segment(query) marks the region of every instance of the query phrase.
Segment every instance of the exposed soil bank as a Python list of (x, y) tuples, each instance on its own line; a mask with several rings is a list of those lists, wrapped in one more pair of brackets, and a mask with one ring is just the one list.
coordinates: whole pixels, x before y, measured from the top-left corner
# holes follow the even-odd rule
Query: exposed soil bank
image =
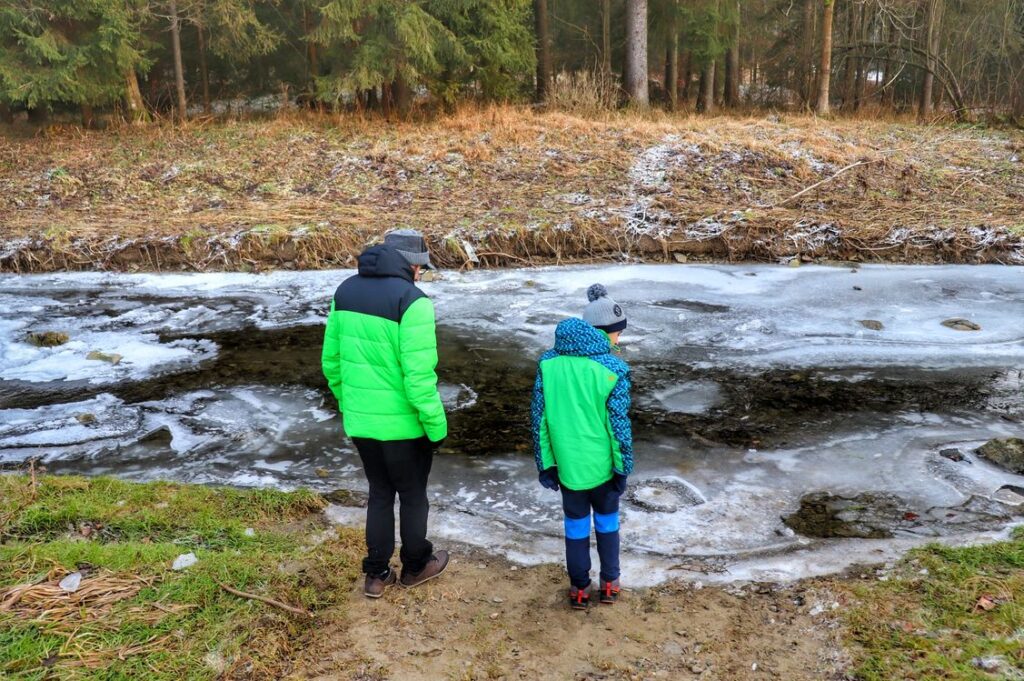
[(866, 121), (834, 122), (798, 117), (763, 119), (665, 117), (656, 120), (617, 116), (598, 121), (505, 107), (414, 125), (326, 118), (249, 122), (209, 127), (127, 129), (114, 132), (26, 140), (0, 139), (0, 271), (35, 272), (70, 270), (217, 270), (310, 269), (348, 265), (364, 246), (395, 226), (414, 226), (427, 232), (439, 264), (448, 267), (505, 266), (602, 260), (683, 260), (774, 261), (782, 259), (912, 262), (1024, 263), (1024, 171), (1024, 138), (1019, 132), (923, 127)]

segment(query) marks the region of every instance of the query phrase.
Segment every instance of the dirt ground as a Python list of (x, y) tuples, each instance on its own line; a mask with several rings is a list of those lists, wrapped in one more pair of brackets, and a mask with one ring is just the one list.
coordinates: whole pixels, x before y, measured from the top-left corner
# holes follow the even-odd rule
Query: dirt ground
[(130, 127), (94, 133), (59, 129), (19, 135), (0, 127), (0, 271), (29, 272), (88, 270), (156, 271), (310, 269), (353, 265), (353, 256), (395, 226), (415, 227), (427, 234), (436, 262), (445, 267), (486, 267), (590, 261), (801, 260), (1024, 263), (1024, 135), (1020, 131), (920, 125), (907, 122), (822, 119), (795, 115), (762, 117), (613, 114), (596, 120), (515, 107), (497, 107), (407, 124), (354, 117), (300, 116), (207, 125)]
[(828, 617), (833, 599), (826, 582), (809, 582), (787, 587), (753, 584), (725, 588), (675, 583), (656, 588), (625, 591), (615, 606), (592, 605), (588, 612), (571, 611), (565, 599), (567, 582), (561, 566), (518, 567), (475, 551), (459, 550), (445, 575), (415, 590), (392, 588), (377, 602), (354, 590), (346, 607), (346, 616), (321, 631), (299, 660), (294, 678), (373, 680), (470, 679), (693, 679), (733, 681), (773, 679), (820, 681), (843, 678), (845, 658), (836, 641), (837, 630)]

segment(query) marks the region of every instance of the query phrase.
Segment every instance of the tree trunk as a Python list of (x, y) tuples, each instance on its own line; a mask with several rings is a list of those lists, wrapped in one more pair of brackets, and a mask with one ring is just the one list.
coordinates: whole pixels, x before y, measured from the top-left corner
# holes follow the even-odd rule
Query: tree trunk
[(8, 124), (12, 124), (14, 119), (13, 114), (11, 110), (9, 105), (5, 102), (0, 102), (0, 122)]
[(943, 0), (926, 0), (926, 14), (924, 30), (924, 43), (923, 47), (926, 51), (926, 68), (923, 75), (919, 106), (919, 114), (922, 119), (932, 117), (934, 110), (934, 74), (937, 67), (937, 58), (940, 45), (940, 33), (939, 29), (943, 7)]
[(212, 110), (210, 95), (209, 78), (207, 63), (206, 48), (204, 32), (202, 26), (197, 24), (198, 49), (200, 65), (203, 105), (204, 113), (209, 115)]
[(726, 58), (725, 104), (730, 107), (739, 107), (740, 97), (741, 63), (740, 55), (741, 5), (737, 3), (735, 20), (734, 20), (732, 40)]
[(679, 107), (679, 34), (677, 21), (673, 15), (669, 39), (669, 45), (666, 58), (666, 83), (669, 107), (670, 111), (676, 111)]
[(602, 20), (602, 61), (604, 72), (607, 76), (612, 73), (611, 34), (611, 0), (602, 0), (601, 18)]
[(726, 67), (727, 59), (723, 56), (721, 59), (717, 60), (715, 70), (716, 75), (714, 85), (714, 101), (717, 107), (725, 104), (725, 78), (723, 77), (726, 71)]
[(175, 117), (180, 122), (187, 119), (187, 108), (180, 39), (180, 21), (177, 10), (177, 0), (169, 0), (170, 21), (172, 48), (176, 88), (176, 102)]
[(95, 119), (94, 110), (91, 104), (83, 103), (80, 106), (81, 122), (81, 126), (86, 129), (93, 129), (95, 126)]
[(647, 58), (647, 0), (627, 0), (626, 35), (626, 56), (625, 85), (628, 98), (633, 105), (643, 108), (649, 106)]
[(688, 105), (690, 94), (690, 86), (692, 79), (692, 56), (689, 50), (684, 49), (680, 51), (680, 60), (681, 64), (678, 71), (682, 74), (682, 83), (681, 81), (679, 96), (682, 101)]
[(27, 118), (30, 123), (37, 124), (44, 124), (48, 119), (48, 109), (44, 106), (39, 106), (37, 107), (27, 109)]
[[(859, 110), (865, 100), (867, 76), (871, 68), (871, 58), (860, 58), (857, 62), (857, 72), (854, 99), (854, 109)], [(866, 43), (870, 41), (870, 31), (873, 20), (873, 15), (870, 15), (866, 2), (861, 9), (860, 24), (860, 35), (859, 39), (862, 43)]]
[(537, 44), (536, 53), (537, 60), (536, 85), (536, 100), (543, 103), (548, 99), (552, 78), (552, 61), (550, 45), (548, 6), (547, 0), (534, 0), (535, 23)]
[(704, 113), (712, 113), (714, 109), (715, 79), (715, 60), (708, 59), (704, 65), (701, 73), (697, 105), (697, 111)]
[(407, 119), (412, 109), (412, 92), (410, 87), (402, 76), (396, 77), (391, 86), (393, 100), (395, 110), (400, 119)]
[[(855, 90), (858, 58), (858, 49), (846, 51), (846, 56), (843, 66), (843, 76), (842, 89), (843, 109), (852, 110)], [(858, 11), (855, 2), (851, 0), (847, 5), (847, 43), (853, 45), (859, 42), (859, 32), (857, 24)]]
[(824, 13), (822, 25), (822, 37), (821, 56), (819, 72), (817, 100), (815, 110), (818, 115), (828, 115), (830, 111), (830, 85), (832, 50), (832, 32), (835, 0), (824, 0)]
[(125, 105), (128, 113), (128, 120), (133, 123), (145, 122), (149, 120), (149, 114), (143, 101), (137, 76), (133, 67), (126, 72), (125, 80), (126, 84)]
[(801, 58), (799, 62), (799, 91), (806, 106), (810, 107), (813, 100), (815, 45), (815, 30), (816, 8), (819, 0), (804, 0), (803, 11), (803, 24), (801, 50)]

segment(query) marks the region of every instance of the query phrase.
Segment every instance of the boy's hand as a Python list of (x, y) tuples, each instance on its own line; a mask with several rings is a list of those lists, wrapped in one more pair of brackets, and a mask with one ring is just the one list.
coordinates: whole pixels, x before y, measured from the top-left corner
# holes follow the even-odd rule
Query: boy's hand
[(627, 476), (618, 473), (614, 473), (612, 481), (613, 489), (621, 496), (626, 492), (628, 479)]
[(557, 467), (552, 467), (539, 472), (539, 481), (543, 487), (550, 489), (554, 491), (559, 491), (560, 487), (558, 476)]

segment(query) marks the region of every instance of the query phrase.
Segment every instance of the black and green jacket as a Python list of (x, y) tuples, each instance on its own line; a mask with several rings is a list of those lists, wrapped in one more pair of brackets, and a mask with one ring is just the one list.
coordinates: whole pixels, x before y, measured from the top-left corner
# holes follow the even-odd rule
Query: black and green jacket
[(430, 299), (415, 286), (411, 267), (396, 249), (385, 246), (375, 246), (366, 250), (358, 259), (358, 274), (349, 278), (338, 287), (330, 308), (322, 353), (323, 372), (343, 414), (346, 435), (388, 441), (426, 437), (435, 442), (447, 436), (447, 420), (437, 388), (437, 351), (434, 308)]

